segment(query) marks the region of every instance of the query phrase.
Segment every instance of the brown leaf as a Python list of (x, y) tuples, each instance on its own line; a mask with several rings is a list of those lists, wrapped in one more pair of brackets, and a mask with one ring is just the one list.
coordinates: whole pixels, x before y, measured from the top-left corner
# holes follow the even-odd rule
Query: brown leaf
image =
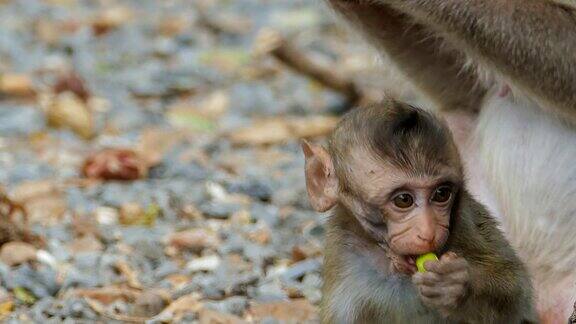
[(298, 322), (309, 321), (318, 321), (318, 309), (314, 306), (304, 299), (300, 299), (283, 302), (276, 302), (259, 304), (255, 304), (250, 307), (249, 311), (257, 322), (267, 317), (272, 317), (275, 319), (282, 321), (294, 321)]
[(202, 229), (190, 229), (184, 231), (171, 234), (168, 238), (169, 244), (179, 249), (183, 249), (195, 251), (201, 251), (207, 248), (213, 248), (217, 247), (220, 242), (219, 237), (215, 233)]
[(166, 16), (162, 18), (158, 25), (158, 31), (161, 35), (172, 37), (180, 34), (186, 31), (191, 25), (191, 21), (187, 15), (175, 15), (171, 16)]
[(29, 228), (29, 216), (23, 205), (10, 198), (2, 187), (0, 187), (0, 245), (12, 241), (22, 241), (34, 244), (41, 247), (44, 243), (44, 240), (39, 236), (31, 232)]
[(252, 241), (257, 243), (261, 245), (265, 245), (269, 243), (271, 238), (271, 232), (268, 226), (264, 225), (260, 226), (256, 229), (248, 233), (248, 238)]
[(157, 317), (165, 321), (177, 322), (182, 316), (188, 313), (197, 313), (203, 308), (203, 304), (200, 302), (200, 298), (198, 294), (192, 293), (194, 294), (185, 295), (179, 298), (173, 302), (160, 313)]
[(87, 178), (109, 180), (133, 180), (145, 177), (149, 168), (142, 157), (136, 151), (129, 149), (104, 149), (88, 157), (83, 165), (82, 172)]
[(29, 223), (53, 224), (60, 221), (68, 208), (68, 204), (63, 193), (57, 184), (52, 180), (41, 180), (39, 181), (27, 181), (20, 184), (13, 190), (10, 196), (15, 201), (23, 205), (27, 211)]
[(292, 260), (293, 262), (297, 262), (313, 257), (317, 256), (321, 253), (321, 249), (319, 247), (311, 245), (312, 244), (308, 244), (306, 245), (297, 245), (292, 248)]
[(119, 273), (123, 275), (124, 276), (129, 287), (137, 289), (141, 289), (142, 287), (141, 283), (139, 282), (138, 275), (134, 269), (125, 261), (124, 260), (120, 260), (116, 262), (115, 266)]
[(139, 290), (129, 288), (115, 287), (104, 287), (100, 288), (75, 289), (67, 291), (64, 297), (80, 297), (89, 298), (97, 301), (103, 304), (107, 305), (119, 300), (130, 303), (133, 303), (141, 293)]
[(239, 317), (234, 315), (216, 312), (217, 311), (206, 309), (207, 308), (200, 310), (199, 317), (199, 324), (240, 324), (249, 323)]
[(150, 128), (141, 132), (138, 144), (136, 150), (148, 166), (154, 166), (160, 163), (165, 154), (177, 144), (184, 139), (184, 134), (185, 133), (158, 128)]
[(146, 209), (142, 208), (139, 204), (135, 203), (127, 203), (122, 205), (120, 209), (119, 223), (123, 225), (130, 226), (153, 226), (160, 212), (158, 205), (154, 204), (149, 205)]
[(73, 93), (84, 102), (87, 102), (89, 97), (90, 97), (90, 93), (87, 88), (84, 81), (81, 77), (76, 74), (71, 72), (67, 74), (61, 75), (53, 87), (53, 91), (57, 94), (67, 92), (71, 92)]
[(107, 8), (102, 11), (93, 19), (92, 23), (92, 27), (94, 34), (98, 36), (105, 34), (114, 29), (115, 29), (128, 22), (133, 18), (133, 13), (130, 9), (126, 7), (117, 6), (115, 7)]
[(24, 74), (10, 73), (0, 74), (0, 94), (3, 94), (11, 96), (21, 96), (25, 97), (34, 95), (35, 93), (32, 80), (29, 75)]
[(262, 145), (279, 143), (294, 139), (316, 137), (326, 135), (332, 131), (338, 122), (339, 118), (330, 116), (310, 116), (308, 117), (290, 117), (282, 118), (276, 117), (257, 121), (252, 125), (247, 127), (241, 128), (229, 133), (229, 137), (233, 144), (240, 145)]
[(95, 136), (95, 131), (93, 123), (93, 118), (92, 113), (84, 101), (72, 92), (67, 91), (57, 95), (48, 102), (47, 109), (47, 119), (49, 124), (54, 127), (61, 128), (66, 128), (70, 129), (80, 136), (85, 139), (90, 139)]
[(0, 254), (0, 260), (9, 266), (13, 266), (36, 260), (36, 248), (30, 244), (23, 242), (8, 242), (1, 247)]
[(10, 194), (10, 198), (17, 203), (24, 204), (32, 200), (36, 199), (40, 197), (47, 196), (60, 193), (60, 190), (57, 184), (54, 180), (48, 179), (49, 180), (29, 181), (25, 181), (18, 184), (15, 188), (11, 190)]

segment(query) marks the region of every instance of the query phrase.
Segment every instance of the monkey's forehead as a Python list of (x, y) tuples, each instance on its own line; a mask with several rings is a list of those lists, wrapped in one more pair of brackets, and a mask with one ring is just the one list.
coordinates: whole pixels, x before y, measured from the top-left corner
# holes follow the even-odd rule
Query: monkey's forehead
[(422, 187), (431, 186), (440, 182), (448, 181), (461, 184), (462, 180), (461, 170), (458, 166), (454, 166), (449, 164), (435, 163), (433, 168), (422, 168), (416, 169), (401, 167), (394, 163), (378, 157), (372, 152), (365, 149), (356, 148), (350, 151), (348, 161), (344, 167), (349, 176), (348, 178), (353, 181), (353, 186), (367, 195), (379, 194), (384, 187), (389, 188), (398, 187), (408, 184)]

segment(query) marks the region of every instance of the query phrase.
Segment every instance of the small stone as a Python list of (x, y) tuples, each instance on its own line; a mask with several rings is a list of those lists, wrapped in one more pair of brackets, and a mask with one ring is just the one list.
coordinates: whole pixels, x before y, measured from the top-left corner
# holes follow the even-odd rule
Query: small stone
[(296, 280), (301, 277), (308, 273), (312, 272), (316, 272), (320, 270), (322, 264), (320, 259), (311, 259), (298, 262), (289, 267), (286, 271), (281, 274), (281, 278), (286, 281)]
[(167, 305), (167, 301), (160, 294), (148, 291), (139, 294), (134, 303), (133, 315), (141, 317), (149, 317), (154, 316), (161, 312)]
[(286, 292), (285, 292), (277, 281), (272, 281), (261, 285), (257, 287), (255, 292), (256, 294), (255, 299), (260, 302), (267, 302), (288, 300), (288, 296)]
[(269, 243), (271, 239), (271, 232), (268, 226), (264, 223), (262, 225), (248, 234), (249, 239), (254, 242), (263, 245), (265, 245)]
[(98, 207), (95, 212), (98, 223), (102, 225), (113, 225), (118, 223), (119, 215), (118, 211), (116, 209), (109, 207)]
[(207, 202), (200, 205), (199, 207), (202, 212), (206, 217), (220, 219), (226, 219), (230, 217), (234, 212), (241, 209), (241, 205), (233, 203), (218, 202), (210, 201), (212, 202)]
[(216, 255), (210, 255), (212, 256), (207, 256), (194, 259), (186, 265), (186, 269), (191, 272), (206, 271), (214, 271), (220, 266), (221, 262), (221, 258)]
[(254, 203), (252, 206), (251, 213), (252, 217), (258, 221), (264, 221), (272, 228), (279, 224), (280, 217), (279, 216), (279, 210), (277, 206), (258, 203)]

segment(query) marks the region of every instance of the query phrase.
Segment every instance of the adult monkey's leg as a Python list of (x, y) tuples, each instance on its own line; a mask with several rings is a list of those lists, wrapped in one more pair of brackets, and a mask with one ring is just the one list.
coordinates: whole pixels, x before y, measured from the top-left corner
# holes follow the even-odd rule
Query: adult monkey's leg
[(576, 0), (563, 1), (572, 6), (561, 5), (549, 0), (376, 0), (370, 2), (374, 8), (377, 4), (388, 5), (414, 18), (419, 22), (424, 23), (443, 35), (448, 43), (464, 51), (468, 56), (496, 74), (528, 97), (537, 102), (541, 108), (553, 113), (576, 127)]
[(455, 110), (478, 111), (480, 103), (485, 93), (472, 70), (463, 69), (465, 58), (462, 54), (444, 45), (441, 39), (435, 37), (433, 33), (421, 24), (417, 24), (408, 16), (399, 12), (384, 4), (377, 4), (373, 1), (328, 0), (328, 2), (337, 12), (365, 35), (371, 43), (381, 50), (396, 64), (398, 68), (413, 84), (433, 101), (441, 110), (450, 111)]

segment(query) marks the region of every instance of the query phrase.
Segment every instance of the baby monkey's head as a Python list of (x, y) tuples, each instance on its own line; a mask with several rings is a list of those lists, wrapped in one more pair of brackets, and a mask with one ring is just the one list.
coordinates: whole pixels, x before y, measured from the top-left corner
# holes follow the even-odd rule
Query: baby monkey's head
[(306, 181), (308, 194), (313, 208), (318, 211), (326, 211), (338, 204), (356, 218), (369, 237), (388, 246), (393, 253), (406, 258), (412, 263), (415, 256), (439, 250), (448, 238), (452, 211), (463, 183), (463, 171), (458, 152), (449, 129), (440, 119), (429, 112), (406, 104), (390, 100), (371, 106), (354, 109), (344, 116), (330, 137), (328, 149), (304, 142), (303, 149), (306, 159)]

